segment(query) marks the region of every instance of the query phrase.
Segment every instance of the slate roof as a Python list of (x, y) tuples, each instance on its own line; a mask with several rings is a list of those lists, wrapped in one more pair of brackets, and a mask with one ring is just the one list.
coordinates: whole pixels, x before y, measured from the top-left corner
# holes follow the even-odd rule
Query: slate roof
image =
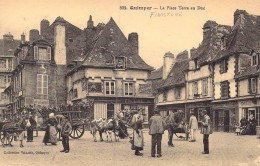
[(185, 70), (189, 69), (188, 68), (189, 62), (188, 57), (188, 53), (186, 50), (180, 53), (176, 56), (175, 62), (172, 67), (166, 79), (165, 80), (161, 80), (161, 82), (158, 81), (157, 85), (157, 89), (165, 88), (175, 86), (181, 85), (185, 83)]
[[(85, 38), (86, 37), (84, 31), (77, 27), (72, 24), (61, 17), (57, 17), (53, 23), (46, 29), (47, 33), (44, 37), (44, 38), (52, 43), (54, 43), (54, 33), (55, 23), (60, 22), (65, 24), (65, 31), (66, 45), (67, 63), (68, 65), (72, 63), (72, 61), (76, 59), (81, 56), (82, 52), (83, 52), (82, 47), (84, 48), (85, 46), (85, 40), (81, 38)], [(71, 42), (70, 40), (71, 38)]]
[(198, 64), (201, 65), (210, 61), (215, 58), (221, 48), (221, 39), (222, 37), (230, 32), (231, 28), (230, 26), (217, 24), (215, 21), (211, 21), (209, 20), (204, 24), (203, 29), (208, 29), (207, 35), (204, 37), (202, 42), (199, 46), (198, 48), (192, 50), (191, 57), (191, 59), (193, 59), (197, 58)]
[(151, 72), (151, 74), (148, 79), (150, 80), (161, 79), (162, 79), (163, 67), (160, 67), (160, 68)]
[(214, 59), (214, 61), (216, 61), (220, 59), (235, 53), (249, 53), (253, 50), (255, 51), (259, 51), (260, 49), (260, 16), (251, 15), (249, 14), (244, 10), (239, 10), (237, 9), (234, 14), (236, 18), (237, 14), (237, 18), (235, 23), (232, 29), (230, 34), (228, 34), (226, 39), (227, 41), (227, 46), (226, 50), (220, 52)]
[(19, 45), (20, 44), (20, 40), (8, 39), (0, 39), (0, 57), (3, 56), (14, 56), (14, 53), (16, 49)]
[(153, 70), (153, 67), (150, 66), (146, 64), (143, 60), (134, 50), (131, 45), (117, 25), (113, 19), (112, 17), (106, 25), (105, 25), (104, 29), (100, 31), (100, 33), (96, 36), (94, 38), (91, 51), (87, 54), (84, 61), (81, 65), (81, 66), (102, 67), (114, 67), (114, 57), (120, 56), (124, 56), (127, 57), (127, 68), (130, 69), (138, 69)]

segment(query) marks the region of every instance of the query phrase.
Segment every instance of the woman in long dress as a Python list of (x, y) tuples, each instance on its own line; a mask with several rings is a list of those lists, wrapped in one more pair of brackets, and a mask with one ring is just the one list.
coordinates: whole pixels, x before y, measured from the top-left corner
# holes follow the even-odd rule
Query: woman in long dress
[(44, 142), (46, 146), (48, 144), (46, 143), (51, 143), (52, 145), (56, 145), (57, 141), (57, 132), (56, 127), (58, 123), (54, 115), (54, 113), (50, 113), (49, 115), (49, 119), (45, 122), (47, 125), (44, 138), (43, 140), (43, 144)]
[(142, 151), (144, 146), (144, 141), (142, 127), (143, 129), (143, 119), (142, 110), (138, 110), (140, 111), (134, 115), (133, 114), (132, 123), (133, 131), (133, 135), (132, 150), (135, 150), (135, 155), (140, 156), (142, 156), (142, 153), (139, 152)]

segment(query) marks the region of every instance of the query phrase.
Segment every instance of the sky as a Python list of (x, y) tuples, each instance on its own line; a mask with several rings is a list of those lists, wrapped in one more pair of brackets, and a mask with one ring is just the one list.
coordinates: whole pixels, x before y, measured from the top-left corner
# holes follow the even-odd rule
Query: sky
[[(40, 20), (45, 19), (50, 20), (50, 24), (59, 16), (81, 29), (86, 28), (89, 17), (91, 14), (95, 25), (102, 22), (107, 23), (112, 16), (126, 37), (132, 32), (137, 32), (139, 36), (139, 54), (144, 60), (148, 64), (152, 66), (156, 69), (163, 65), (163, 57), (165, 53), (170, 51), (175, 55), (185, 50), (189, 50), (194, 47), (198, 47), (202, 40), (202, 27), (207, 20), (213, 20), (220, 24), (233, 26), (234, 14), (236, 9), (246, 10), (249, 14), (260, 15), (260, 0), (159, 0), (94, 0), (5, 0), (0, 0), (0, 39), (5, 34), (10, 32), (16, 39), (20, 39), (20, 35), (24, 32), (28, 41), (29, 37), (29, 29), (40, 29)], [(134, 10), (133, 7), (149, 7), (145, 10)], [(127, 10), (120, 10), (120, 6), (125, 6)], [(191, 10), (192, 6), (196, 10)]]

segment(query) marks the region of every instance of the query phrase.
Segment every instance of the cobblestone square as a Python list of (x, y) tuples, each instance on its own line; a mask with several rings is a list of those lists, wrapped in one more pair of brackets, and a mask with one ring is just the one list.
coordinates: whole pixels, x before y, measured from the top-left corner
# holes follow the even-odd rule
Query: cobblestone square
[[(1, 158), (0, 163), (1, 166), (8, 166), (43, 165), (123, 165), (169, 165), (192, 166), (247, 166), (256, 165), (255, 163), (256, 159), (260, 157), (260, 148), (257, 146), (260, 145), (260, 139), (257, 139), (257, 136), (237, 136), (233, 133), (214, 132), (209, 138), (210, 144), (210, 154), (206, 155), (200, 154), (203, 150), (202, 135), (197, 132), (197, 142), (190, 142), (179, 139), (174, 135), (174, 143), (175, 147), (167, 147), (167, 132), (163, 135), (162, 148), (163, 158), (150, 158), (151, 138), (145, 129), (144, 134), (145, 148), (144, 146), (143, 156), (135, 156), (133, 151), (130, 150), (130, 146), (129, 139), (121, 139), (120, 142), (105, 142), (100, 142), (98, 136), (98, 142), (94, 142), (92, 137), (88, 131), (84, 135), (80, 140), (70, 139), (71, 152), (66, 154), (58, 152), (63, 148), (60, 141), (57, 146), (47, 145), (46, 147), (42, 142), (44, 132), (40, 132), (38, 137), (34, 137), (34, 142), (30, 143), (24, 142), (25, 148), (19, 148), (19, 142), (13, 142), (14, 147), (0, 147)], [(18, 154), (7, 154), (9, 153), (20, 153)]]

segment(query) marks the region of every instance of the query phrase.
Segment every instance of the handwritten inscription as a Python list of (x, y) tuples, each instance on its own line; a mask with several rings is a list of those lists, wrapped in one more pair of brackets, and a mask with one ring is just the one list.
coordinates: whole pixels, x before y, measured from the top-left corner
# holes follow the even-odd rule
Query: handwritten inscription
[(144, 11), (144, 12), (148, 11), (152, 12), (150, 14), (150, 18), (155, 17), (178, 17), (183, 15), (182, 11), (183, 12), (188, 11), (193, 11), (197, 10), (198, 11), (203, 11), (207, 9), (203, 6), (181, 6), (181, 5), (179, 6), (143, 6), (120, 6), (119, 9), (122, 10), (139, 11)]

